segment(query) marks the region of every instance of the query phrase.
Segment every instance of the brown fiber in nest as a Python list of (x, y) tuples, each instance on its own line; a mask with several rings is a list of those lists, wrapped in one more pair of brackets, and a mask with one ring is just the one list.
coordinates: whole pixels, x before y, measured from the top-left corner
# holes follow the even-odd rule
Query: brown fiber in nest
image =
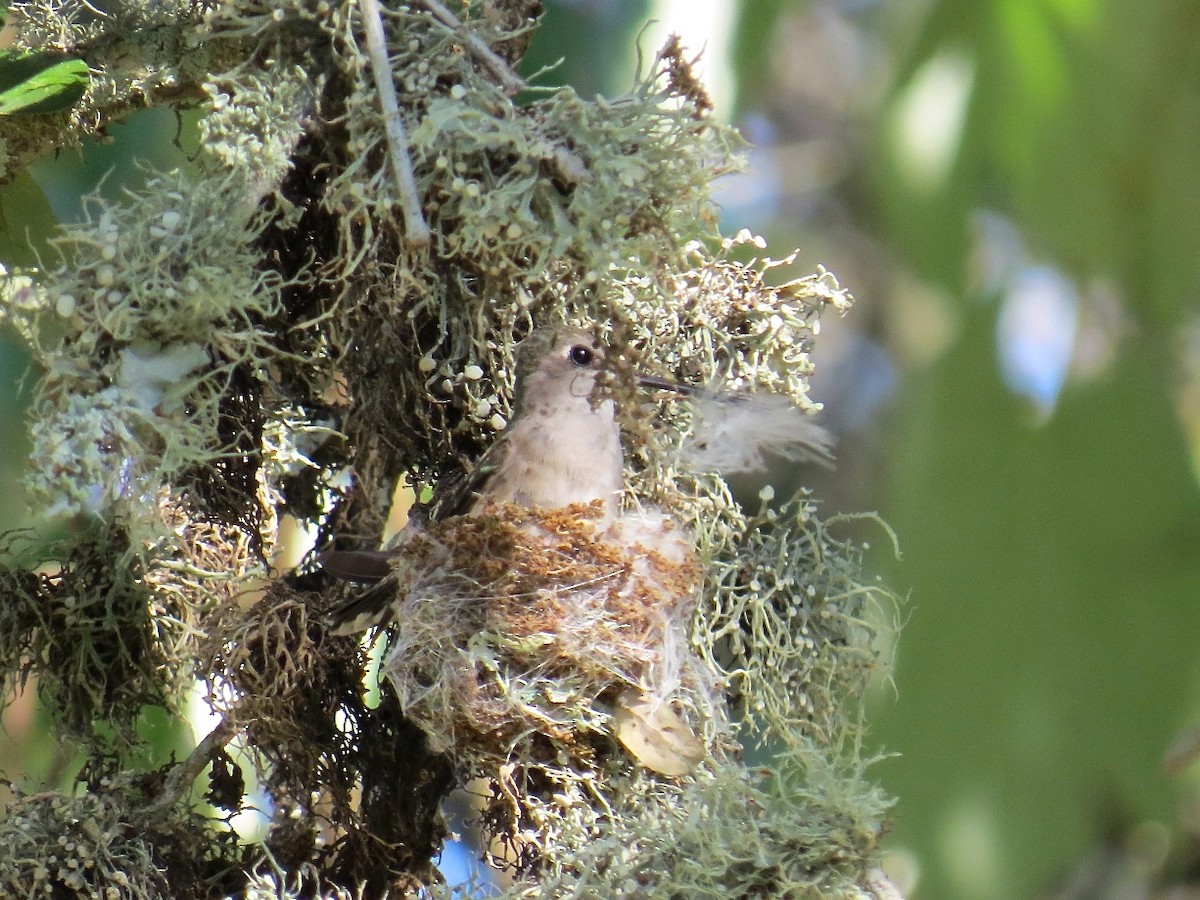
[[(660, 514), (642, 513), (606, 522), (601, 503), (541, 511), (505, 504), (487, 507), (482, 514), (456, 518), (407, 535), (398, 549), (396, 631), (383, 668), (406, 712), (428, 733), (435, 746), (463, 748), (474, 755), (511, 754), (523, 738), (541, 735), (556, 750), (588, 758), (591, 751), (579, 744), (579, 732), (607, 730), (608, 706), (617, 690), (631, 686), (666, 699), (681, 689), (708, 683), (698, 675), (682, 631), (696, 597), (700, 568), (688, 541), (674, 523)], [(535, 739), (526, 748), (546, 746)]]

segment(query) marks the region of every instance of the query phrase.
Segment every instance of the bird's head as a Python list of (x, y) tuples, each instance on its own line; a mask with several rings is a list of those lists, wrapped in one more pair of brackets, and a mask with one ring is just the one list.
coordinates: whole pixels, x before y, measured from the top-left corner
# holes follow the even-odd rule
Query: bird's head
[(516, 387), (515, 406), (519, 413), (530, 407), (544, 404), (589, 402), (598, 377), (605, 371), (605, 349), (602, 343), (589, 331), (565, 326), (538, 329), (528, 335), (518, 347), (516, 359)]

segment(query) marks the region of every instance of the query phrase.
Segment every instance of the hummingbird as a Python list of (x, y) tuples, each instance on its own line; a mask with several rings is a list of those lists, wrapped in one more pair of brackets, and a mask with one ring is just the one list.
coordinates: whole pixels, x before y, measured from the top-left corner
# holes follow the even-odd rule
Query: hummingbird
[[(593, 333), (568, 325), (536, 329), (517, 345), (513, 412), (508, 426), (463, 480), (435, 503), (429, 518), (436, 523), (455, 516), (479, 514), (488, 504), (507, 503), (525, 507), (553, 509), (599, 501), (604, 511), (600, 526), (617, 518), (623, 481), (623, 454), (613, 399), (593, 396), (606, 368), (606, 349)], [(324, 569), (336, 577), (366, 583), (381, 582), (391, 570), (393, 550), (376, 551), (327, 550), (317, 558)], [(387, 612), (386, 592), (370, 590), (331, 611), (335, 633), (352, 633), (380, 623)], [(670, 381), (644, 376), (647, 386), (666, 389)]]
[[(592, 332), (563, 324), (535, 329), (517, 345), (513, 413), (507, 428), (463, 479), (436, 499), (428, 518), (431, 522), (480, 513), (490, 504), (510, 503), (517, 506), (549, 510), (601, 502), (603, 513), (596, 530), (614, 525), (621, 532), (620, 496), (623, 486), (623, 452), (613, 399), (596, 396), (596, 389), (609, 371), (605, 345)], [(725, 473), (757, 471), (764, 467), (764, 450), (789, 459), (829, 464), (831, 436), (779, 396), (718, 392), (643, 373), (634, 374), (639, 387), (692, 399), (700, 426), (684, 445), (686, 461), (698, 469), (716, 468)], [(328, 550), (317, 556), (323, 568), (334, 577), (374, 584), (389, 576), (397, 550), (372, 551)], [(368, 591), (331, 611), (336, 633), (349, 634), (382, 623), (387, 612), (386, 591)]]
[[(622, 544), (632, 541), (643, 556), (654, 537), (667, 533), (668, 552), (691, 553), (690, 544), (674, 526), (649, 525), (639, 516), (622, 517), (619, 501), (623, 483), (623, 455), (614, 402), (595, 393), (606, 371), (606, 349), (594, 334), (577, 328), (562, 326), (534, 330), (517, 349), (513, 414), (508, 428), (489, 448), (463, 482), (436, 503), (429, 518), (432, 522), (483, 514), (499, 503), (548, 510), (599, 503), (602, 513), (593, 522), (597, 534)], [(612, 711), (614, 735), (642, 765), (669, 777), (685, 774), (703, 755), (704, 745), (669, 704), (631, 687), (615, 698)], [(397, 536), (398, 546), (380, 551), (327, 551), (318, 557), (324, 569), (337, 577), (376, 583), (361, 594), (333, 609), (330, 616), (335, 634), (352, 634), (389, 621), (396, 599), (395, 560), (404, 553), (404, 538), (412, 524)], [(654, 376), (638, 375), (641, 386), (657, 390), (683, 390), (682, 386)]]
[(477, 511), (486, 502), (509, 502), (522, 506), (552, 509), (600, 500), (609, 519), (617, 514), (623, 481), (623, 456), (613, 400), (593, 396), (606, 363), (605, 347), (592, 335), (578, 328), (562, 327), (534, 331), (520, 343), (516, 359), (515, 392), (511, 427), (489, 448), (457, 494), (446, 504), (445, 516)]

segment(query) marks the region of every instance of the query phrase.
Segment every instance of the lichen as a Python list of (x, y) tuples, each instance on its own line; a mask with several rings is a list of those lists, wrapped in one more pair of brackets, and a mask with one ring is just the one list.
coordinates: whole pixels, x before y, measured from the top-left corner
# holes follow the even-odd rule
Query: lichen
[[(238, 175), (215, 178), (198, 194), (194, 180), (176, 171), (151, 179), (146, 188), (115, 204), (93, 197), (83, 222), (64, 225), (55, 246), (64, 261), (37, 276), (36, 288), (18, 274), (0, 286), (9, 297), (8, 318), (26, 335), (44, 372), (35, 389), (32, 464), (27, 481), (32, 500), (52, 514), (120, 515), (130, 522), (134, 544), (155, 538), (156, 498), (162, 484), (187, 484), (186, 473), (217, 465), (239, 447), (224, 417), (237, 391), (261, 391), (262, 371), (271, 358), (268, 339), (259, 331), (262, 322), (277, 312), (281, 278), (258, 268), (252, 244), (265, 225)], [(235, 426), (253, 433), (259, 426), (244, 419)]]
[(513, 898), (645, 896), (682, 898), (854, 896), (855, 886), (865, 880), (864, 860), (874, 851), (887, 799), (863, 780), (861, 771), (836, 771), (823, 764), (824, 753), (814, 747), (809, 754), (753, 770), (738, 764), (715, 764), (681, 784), (665, 783), (639, 775), (619, 779), (605, 795), (618, 805), (599, 816), (586, 793), (573, 785), (534, 816), (553, 824), (548, 830), (555, 848), (537, 882), (518, 885), (502, 895)]
[(194, 835), (209, 826), (205, 816), (184, 810), (149, 813), (149, 780), (122, 776), (99, 778), (76, 797), (51, 790), (27, 795), (18, 789), (0, 825), (0, 893), (14, 900), (37, 900), (49, 896), (72, 900), (194, 900), (220, 892), (236, 862), (237, 848), (229, 839), (232, 835), (216, 836), (197, 851)]
[[(205, 750), (214, 818), (192, 817), (196, 859), (248, 797), (224, 744), (233, 735), (275, 811), (265, 845), (241, 850), (230, 890), (263, 895), (392, 896), (439, 888), (433, 860), (445, 833), (440, 801), (469, 778), (485, 779), (479, 812), (495, 863), (521, 872), (508, 896), (856, 896), (866, 891), (887, 799), (868, 782), (861, 759), (861, 694), (878, 661), (872, 639), (889, 621), (887, 593), (861, 585), (859, 548), (835, 537), (808, 494), (750, 512), (684, 449), (694, 422), (688, 404), (636, 396), (634, 367), (712, 388), (771, 392), (807, 413), (811, 347), (823, 312), (845, 310), (850, 298), (828, 271), (791, 279), (790, 258), (743, 260), (764, 243), (748, 234), (722, 239), (709, 198), (712, 178), (739, 166), (740, 137), (716, 123), (677, 43), (668, 44), (625, 97), (585, 100), (569, 89), (530, 88), (517, 104), (468, 38), (515, 56), (527, 37), (529, 5), (519, 2), (459, 6), (462, 26), (446, 25), (417, 2), (385, 11), (388, 51), (430, 247), (410, 242), (360, 25), (358, 2), (113, 4), (88, 19), (59, 3), (14, 4), (21, 48), (60, 48), (90, 61), (93, 86), (78, 107), (17, 131), (0, 122), (10, 164), (91, 138), (132, 109), (153, 104), (200, 111), (199, 140), (186, 171), (150, 173), (143, 188), (90, 198), (84, 219), (65, 226), (37, 269), (0, 272), (0, 316), (28, 342), (37, 369), (28, 486), (45, 516), (75, 525), (71, 539), (9, 554), (0, 572), (0, 653), (6, 696), (34, 678), (61, 731), (79, 739), (91, 769), (115, 778), (129, 763), (142, 705), (177, 708), (182, 684), (196, 676), (225, 723)], [(307, 561), (297, 573), (269, 570), (280, 519), (314, 530), (319, 543), (376, 544), (400, 477), (422, 498), (436, 497), (511, 421), (515, 341), (534, 326), (571, 320), (595, 328), (609, 349), (628, 465), (624, 514), (657, 524), (613, 540), (582, 510), (557, 515), (511, 508), (415, 530), (391, 584), (402, 616), (384, 634), (380, 678), (360, 642), (331, 635), (323, 613), (347, 595)], [(693, 729), (702, 757), (668, 775), (621, 746), (620, 705), (640, 716), (644, 699)], [(191, 876), (182, 836), (138, 825), (114, 865), (142, 872), (161, 842), (176, 849), (128, 897), (176, 894)], [(103, 804), (105, 822), (130, 822), (130, 810), (153, 801), (154, 778), (140, 797), (91, 784), (86, 795), (50, 803), (69, 822), (74, 804)], [(21, 801), (0, 829), (43, 818), (40, 804)], [(669, 531), (680, 554), (644, 552), (654, 530)], [(768, 762), (749, 770), (740, 755), (755, 744)], [(186, 797), (166, 797), (173, 816), (188, 808)]]
[(0, 184), (9, 181), (20, 166), (60, 148), (78, 149), (82, 143), (137, 110), (166, 104), (186, 109), (200, 98), (199, 79), (202, 73), (223, 71), (238, 64), (248, 48), (230, 43), (205, 40), (202, 17), (207, 3), (178, 0), (171, 2), (120, 2), (105, 7), (103, 14), (95, 15), (83, 5), (52, 0), (29, 0), (10, 4), (5, 21), (19, 34), (15, 50), (47, 50), (67, 53), (87, 61), (91, 75), (86, 96), (69, 110), (44, 115), (5, 117), (0, 124), (0, 134), (7, 147), (6, 165), (0, 169)]

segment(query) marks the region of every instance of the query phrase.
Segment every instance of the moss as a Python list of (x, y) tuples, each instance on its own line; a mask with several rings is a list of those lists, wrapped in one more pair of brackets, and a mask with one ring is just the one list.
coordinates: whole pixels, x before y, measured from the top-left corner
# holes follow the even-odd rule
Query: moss
[[(63, 227), (52, 260), (0, 278), (3, 318), (29, 342), (38, 368), (29, 485), (40, 509), (81, 525), (49, 571), (14, 562), (0, 573), (0, 661), (9, 690), (35, 675), (65, 731), (81, 736), (94, 763), (134, 740), (132, 723), (141, 704), (176, 705), (180, 675), (198, 674), (278, 811), (263, 849), (243, 857), (249, 893), (372, 895), (437, 888), (433, 860), (445, 832), (438, 806), (452, 786), (485, 776), (484, 830), (506, 846), (493, 859), (525, 874), (508, 895), (851, 896), (865, 887), (887, 801), (867, 780), (860, 758), (862, 688), (878, 661), (871, 641), (889, 619), (887, 595), (861, 586), (858, 549), (832, 536), (807, 494), (758, 513), (738, 507), (718, 473), (686, 469), (684, 450), (693, 421), (685, 403), (651, 409), (627, 377), (635, 366), (695, 383), (774, 392), (808, 411), (809, 352), (822, 314), (847, 308), (850, 297), (827, 271), (790, 281), (789, 259), (738, 261), (764, 244), (748, 234), (722, 239), (709, 198), (712, 177), (739, 166), (740, 137), (716, 123), (678, 45), (668, 45), (627, 96), (586, 101), (568, 89), (530, 89), (517, 104), (469, 43), (477, 35), (514, 54), (527, 37), (527, 3), (463, 6), (464, 26), (448, 27), (415, 3), (386, 11), (388, 46), (422, 212), (435, 236), (427, 249), (409, 242), (355, 3), (234, 1), (218, 5), (117, 3), (110, 18), (73, 21), (62, 4), (16, 4), (22, 47), (59, 46), (92, 62), (94, 85), (80, 106), (17, 134), (0, 122), (10, 163), (96, 136), (134, 106), (199, 107), (202, 139), (189, 172), (156, 172), (142, 191), (90, 201), (86, 219)], [(641, 508), (674, 536), (602, 538), (585, 509), (552, 516), (511, 509), (418, 532), (393, 580), (403, 615), (387, 632), (381, 700), (367, 703), (364, 649), (328, 634), (322, 612), (343, 596), (317, 573), (290, 573), (261, 588), (280, 518), (289, 516), (341, 541), (377, 542), (399, 476), (435, 498), (511, 417), (515, 341), (535, 326), (566, 320), (595, 324), (610, 349), (628, 464), (627, 511)], [(612, 722), (627, 690), (659, 702), (695, 733), (705, 758), (686, 775), (654, 774), (615, 741)], [(134, 828), (122, 865), (141, 872), (152, 855), (171, 884), (189, 852), (165, 832)], [(247, 798), (224, 745), (207, 747), (214, 801), (231, 812)], [(88, 796), (115, 823), (142, 800), (93, 789)], [(763, 772), (740, 763), (741, 745), (758, 742), (774, 756)], [(197, 823), (194, 859), (220, 829)], [(150, 875), (133, 896), (155, 896), (162, 883)]]
[(171, 704), (170, 648), (177, 646), (183, 636), (167, 615), (155, 615), (152, 592), (142, 580), (145, 570), (121, 528), (97, 526), (64, 548), (56, 573), (46, 574), (19, 569), (0, 570), (0, 669), (4, 674), (4, 693), (12, 693), (33, 674), (59, 725), (68, 735), (98, 738), (97, 725), (115, 726), (114, 742), (127, 746), (143, 706)]
[(875, 848), (881, 817), (889, 806), (882, 794), (861, 781), (861, 772), (831, 770), (821, 766), (822, 753), (815, 746), (801, 768), (795, 758), (778, 768), (766, 767), (752, 771), (733, 763), (713, 765), (682, 784), (667, 784), (642, 777), (622, 779), (609, 794), (620, 803), (608, 816), (596, 817), (586, 795), (569, 788), (558, 809), (539, 809), (539, 815), (553, 820), (556, 849), (537, 882), (508, 892), (508, 896), (547, 897), (568, 895), (591, 898), (627, 896), (730, 898), (765, 897), (793, 898), (854, 896), (867, 874), (866, 863)]

